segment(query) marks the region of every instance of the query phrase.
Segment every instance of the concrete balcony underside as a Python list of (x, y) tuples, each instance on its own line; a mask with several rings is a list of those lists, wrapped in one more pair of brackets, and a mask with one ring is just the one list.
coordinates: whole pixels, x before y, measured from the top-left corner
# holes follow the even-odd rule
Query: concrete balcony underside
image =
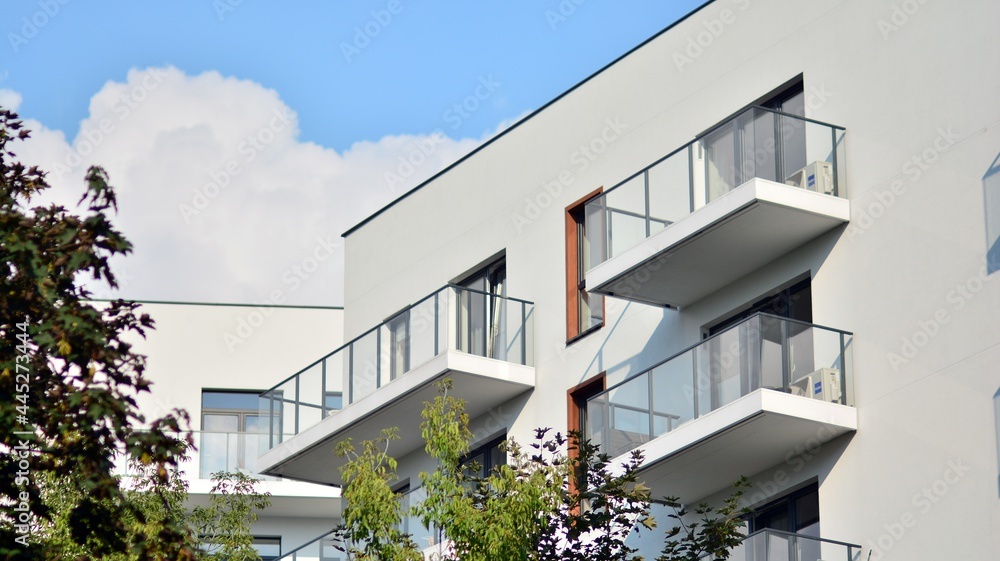
[(437, 395), (436, 381), (449, 377), (455, 385), (449, 394), (466, 400), (466, 412), (474, 418), (533, 388), (535, 380), (534, 368), (454, 351), (445, 351), (371, 394), (278, 445), (261, 456), (257, 463), (264, 474), (317, 483), (342, 485), (340, 467), (346, 462), (333, 452), (337, 443), (349, 438), (357, 445), (366, 440), (378, 438), (383, 428), (398, 427), (400, 439), (391, 442), (389, 452), (393, 457), (400, 458), (423, 447), (420, 431), (421, 413), (425, 402), (430, 401)]
[[(725, 488), (742, 476), (751, 476), (782, 463), (811, 447), (857, 430), (857, 412), (855, 408), (765, 389), (760, 389), (639, 446), (644, 458), (639, 479), (652, 488), (654, 497), (679, 496), (682, 503), (697, 501)], [(617, 463), (627, 459), (629, 453), (616, 458)]]
[(682, 307), (695, 302), (828, 231), (850, 221), (850, 202), (844, 199), (762, 179), (755, 178), (648, 238), (625, 252), (591, 269), (585, 277), (589, 291), (644, 303)]

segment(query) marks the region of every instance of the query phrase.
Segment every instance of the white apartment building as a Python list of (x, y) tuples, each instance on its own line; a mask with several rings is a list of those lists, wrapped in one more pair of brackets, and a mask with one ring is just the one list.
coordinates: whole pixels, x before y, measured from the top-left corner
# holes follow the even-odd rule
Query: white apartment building
[[(270, 493), (271, 506), (259, 514), (259, 521), (251, 527), (256, 547), (265, 561), (274, 559), (329, 532), (340, 521), (340, 492), (335, 488), (260, 475), (257, 462), (262, 435), (259, 423), (259, 394), (305, 357), (320, 356), (343, 341), (341, 308), (180, 303), (176, 302), (142, 302), (141, 311), (155, 319), (155, 329), (148, 332), (146, 339), (132, 337), (137, 351), (147, 356), (147, 377), (152, 383), (151, 392), (138, 396), (139, 409), (149, 418), (159, 417), (178, 407), (189, 412), (195, 449), (181, 468), (189, 488), (189, 506), (208, 506), (212, 472), (240, 471), (262, 479), (257, 489)], [(331, 387), (330, 406), (337, 406), (335, 395)]]
[[(392, 451), (399, 460), (402, 489), (419, 499), (419, 471), (431, 467), (419, 441), (419, 412), (440, 378), (450, 377), (473, 417), (476, 457), (486, 466), (505, 461), (495, 444), (506, 436), (529, 442), (536, 427), (579, 428), (613, 455), (644, 451), (643, 477), (656, 496), (677, 495), (689, 504), (719, 500), (739, 475), (751, 477), (749, 538), (733, 559), (814, 561), (836, 559), (1000, 559), (1000, 279), (997, 249), (1000, 238), (1000, 34), (1000, 3), (995, 1), (875, 0), (714, 0), (650, 39), (347, 232), (344, 347), (324, 349), (309, 368), (275, 373), (261, 402), (268, 435), (257, 468), (270, 475), (329, 485), (342, 483), (332, 448), (342, 438), (371, 439), (385, 426), (401, 428)], [(343, 391), (343, 409), (330, 407), (329, 392)], [(657, 535), (640, 542), (646, 553), (658, 552)]]

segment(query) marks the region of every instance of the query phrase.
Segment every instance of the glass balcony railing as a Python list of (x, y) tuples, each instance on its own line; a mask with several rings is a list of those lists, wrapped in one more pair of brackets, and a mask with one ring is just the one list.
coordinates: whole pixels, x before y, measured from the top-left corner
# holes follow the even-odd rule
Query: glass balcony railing
[[(346, 554), (336, 548), (338, 543), (335, 531), (331, 531), (281, 555), (275, 561), (340, 561), (346, 558)], [(404, 517), (398, 528), (402, 532), (410, 534), (414, 542), (422, 549), (436, 545), (432, 536), (436, 534), (423, 528), (419, 520), (415, 517), (408, 516), (411, 507), (424, 500), (426, 496), (422, 487), (400, 494)]]
[(589, 399), (586, 408), (586, 437), (611, 456), (621, 455), (655, 438), (761, 388), (766, 388), (820, 400), (853, 406), (852, 333), (760, 313), (730, 327)]
[(828, 195), (846, 198), (844, 183), (846, 168), (844, 128), (760, 107), (751, 107), (621, 182), (587, 204), (585, 208), (585, 227), (590, 263), (595, 266), (622, 253), (753, 178), (770, 180)]
[[(277, 481), (281, 479), (260, 474), (257, 470), (257, 461), (259, 453), (266, 442), (267, 435), (258, 433), (234, 432), (191, 431), (193, 446), (179, 466), (182, 472), (189, 478), (210, 480), (213, 473), (224, 471), (245, 473), (257, 479), (273, 481)], [(123, 476), (134, 476), (129, 466), (120, 461), (116, 466), (115, 474)]]
[(423, 486), (409, 491), (402, 495), (402, 502), (404, 517), (399, 529), (403, 532), (410, 535), (411, 538), (422, 551), (428, 548), (439, 544), (439, 534), (437, 531), (425, 528), (418, 517), (408, 515), (412, 508), (422, 503), (426, 498), (426, 492)]
[(259, 433), (233, 432), (193, 432), (197, 450), (199, 479), (211, 479), (212, 474), (219, 471), (244, 472), (258, 479), (269, 480), (279, 480), (279, 478), (272, 477), (259, 474), (257, 470), (257, 459), (260, 451), (263, 450), (262, 443), (265, 436)]
[(747, 536), (742, 543), (732, 550), (728, 561), (862, 561), (863, 550), (862, 546), (775, 530), (766, 529)]
[(274, 561), (341, 561), (346, 559), (344, 552), (340, 551), (335, 547), (336, 542), (333, 538), (335, 532), (331, 531), (289, 551), (280, 555)]
[(531, 302), (452, 285), (448, 285), (311, 364), (260, 396), (260, 416), (268, 434), (262, 451), (273, 447), (339, 410), (341, 398), (349, 406), (445, 351), (452, 350), (522, 365), (531, 365), (533, 360), (533, 306)]

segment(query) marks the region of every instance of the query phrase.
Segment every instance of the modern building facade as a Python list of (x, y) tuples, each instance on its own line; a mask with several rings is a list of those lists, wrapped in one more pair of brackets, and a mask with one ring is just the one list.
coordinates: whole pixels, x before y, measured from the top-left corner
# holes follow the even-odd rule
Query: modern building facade
[[(528, 442), (536, 427), (577, 428), (615, 455), (644, 451), (643, 477), (657, 496), (678, 495), (687, 503), (718, 501), (740, 474), (751, 477), (749, 539), (739, 554), (748, 559), (995, 559), (1000, 549), (996, 397), (1000, 381), (1000, 283), (996, 274), (995, 160), (1000, 149), (1000, 35), (1000, 4), (987, 0), (952, 3), (911, 0), (718, 0), (707, 3), (346, 233), (345, 346), (326, 348), (307, 369), (273, 377), (260, 402), (268, 440), (257, 465), (266, 474), (333, 486), (342, 483), (331, 450), (342, 438), (367, 439), (386, 426), (399, 426), (402, 439), (393, 444), (404, 486), (417, 498), (418, 472), (430, 467), (419, 440), (419, 410), (445, 376), (467, 402), (482, 463), (503, 462), (494, 447), (505, 436)], [(656, 550), (657, 535), (640, 543)]]
[(149, 418), (161, 416), (178, 407), (190, 413), (195, 447), (182, 468), (189, 490), (189, 506), (208, 505), (213, 473), (221, 471), (240, 471), (261, 479), (257, 489), (270, 493), (271, 506), (259, 515), (259, 520), (252, 528), (256, 546), (264, 560), (272, 560), (329, 532), (339, 522), (340, 496), (337, 488), (263, 476), (256, 460), (263, 449), (258, 412), (258, 395), (300, 358), (317, 355), (342, 342), (342, 309), (336, 308), (232, 305), (161, 302), (142, 302), (141, 310), (155, 320), (155, 329), (134, 341), (137, 351), (147, 356), (147, 377), (152, 383), (151, 392), (138, 396), (140, 410)]

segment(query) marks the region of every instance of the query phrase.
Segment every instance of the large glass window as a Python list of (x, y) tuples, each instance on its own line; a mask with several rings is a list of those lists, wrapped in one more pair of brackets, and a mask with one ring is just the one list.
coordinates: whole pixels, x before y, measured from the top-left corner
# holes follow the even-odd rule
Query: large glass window
[(263, 432), (258, 402), (260, 390), (204, 390), (202, 394), (202, 430), (200, 447), (200, 478), (209, 479), (212, 473), (220, 471), (236, 471), (243, 470), (255, 472), (259, 446), (259, 434)]
[(466, 278), (457, 284), (471, 290), (459, 292), (458, 347), (466, 352), (480, 356), (506, 360), (507, 339), (506, 310), (506, 267), (504, 259), (500, 259)]
[(507, 456), (501, 447), (507, 436), (502, 436), (483, 445), (470, 452), (461, 462), (463, 466), (467, 468), (470, 475), (477, 476), (481, 478), (488, 476), (493, 469), (507, 463)]
[[(604, 249), (600, 242), (588, 239), (587, 228), (586, 204), (601, 193), (597, 192), (567, 209), (566, 247), (567, 273), (567, 340), (572, 339), (602, 326), (604, 322), (604, 295), (588, 293), (585, 280), (586, 272), (596, 264), (602, 262)], [(599, 216), (591, 216), (591, 225), (596, 227)], [(592, 209), (592, 212), (600, 213), (599, 209)]]
[(805, 488), (792, 493), (772, 502), (755, 509), (747, 518), (750, 533), (765, 529), (771, 529), (820, 538), (819, 522), (818, 485), (812, 484)]

